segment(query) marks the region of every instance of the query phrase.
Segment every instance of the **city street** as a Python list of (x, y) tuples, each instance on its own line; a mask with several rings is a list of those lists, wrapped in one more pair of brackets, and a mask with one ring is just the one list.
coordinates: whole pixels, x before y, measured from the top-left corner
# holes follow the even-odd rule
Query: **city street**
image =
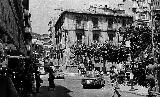
[[(0, 97), (141, 97), (156, 96), (160, 97), (160, 20), (160, 0), (0, 0), (0, 92)], [(101, 88), (90, 87), (86, 89), (86, 85), (105, 86)], [(50, 90), (48, 87), (53, 87), (56, 89)], [(55, 79), (57, 78), (63, 78), (61, 79)]]
[[(48, 91), (48, 88), (47, 75), (43, 76), (40, 77), (44, 80), (44, 81), (41, 88), (40, 89), (40, 93), (38, 93), (34, 96), (37, 97), (111, 97), (113, 94), (113, 90), (111, 86), (109, 86), (108, 82), (107, 84), (107, 80), (106, 83), (105, 87), (104, 87), (100, 89), (83, 89), (81, 83), (80, 84), (81, 80), (81, 77), (77, 75), (78, 76), (68, 76), (64, 78), (66, 79), (55, 79), (56, 87), (54, 91)], [(143, 97), (145, 96), (140, 96), (133, 94), (120, 92), (121, 96), (122, 95), (121, 97)], [(106, 76), (105, 80), (109, 79)], [(118, 97), (116, 94), (114, 97)]]

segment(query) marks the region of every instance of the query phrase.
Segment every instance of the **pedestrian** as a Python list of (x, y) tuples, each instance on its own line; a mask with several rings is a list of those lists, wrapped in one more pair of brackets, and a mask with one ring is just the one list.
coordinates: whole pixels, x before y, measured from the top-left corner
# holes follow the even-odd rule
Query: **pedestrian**
[(118, 73), (117, 75), (118, 72), (116, 68), (117, 67), (111, 67), (111, 69), (110, 76), (112, 85), (114, 89), (114, 92), (112, 97), (114, 97), (115, 93), (116, 94), (119, 96), (117, 97), (121, 97), (121, 96), (118, 90), (116, 89), (119, 89), (118, 84)]
[(118, 96), (118, 97), (122, 97), (121, 96), (118, 90), (117, 89), (116, 85), (114, 88), (114, 93), (112, 97), (114, 97), (115, 94), (119, 95)]
[(36, 92), (39, 93), (39, 89), (41, 85), (41, 82), (40, 73), (41, 72), (37, 71), (35, 76), (36, 84)]
[(55, 89), (55, 85), (54, 81), (55, 77), (54, 74), (53, 69), (50, 69), (49, 74), (49, 79), (48, 77), (49, 85), (48, 91), (49, 90), (52, 88), (54, 90)]
[(112, 97), (114, 97), (115, 94), (119, 95), (118, 96), (118, 97), (122, 97), (121, 96), (118, 90), (116, 90), (120, 88), (118, 86), (118, 82), (117, 78), (118, 77), (114, 78), (113, 89), (114, 87), (114, 93)]
[(156, 80), (154, 76), (153, 77), (153, 73), (150, 69), (147, 75), (146, 74), (146, 79), (148, 79), (149, 86), (148, 93), (149, 96), (147, 97), (152, 97), (154, 94), (154, 89), (156, 85), (155, 79)]

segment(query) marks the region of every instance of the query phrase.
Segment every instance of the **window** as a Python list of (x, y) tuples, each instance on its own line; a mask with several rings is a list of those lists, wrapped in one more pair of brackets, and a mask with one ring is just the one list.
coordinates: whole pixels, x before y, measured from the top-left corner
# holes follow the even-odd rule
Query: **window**
[(84, 31), (82, 30), (76, 30), (77, 41), (78, 43), (82, 43), (82, 39), (84, 35)]
[(82, 18), (83, 17), (77, 16), (76, 17), (76, 24), (81, 24)]
[(145, 19), (145, 15), (143, 13), (141, 16), (141, 19)]
[(110, 18), (108, 20), (108, 28), (112, 28), (113, 26), (113, 20), (114, 19)]
[(111, 41), (113, 41), (114, 34), (108, 34), (110, 42)]
[(82, 33), (77, 33), (77, 40), (80, 41), (82, 40)]
[(93, 28), (97, 28), (98, 26), (98, 18), (94, 18), (96, 17), (92, 18), (93, 26)]
[(83, 19), (81, 16), (77, 16), (76, 19), (76, 29), (83, 29), (84, 28), (84, 24)]
[(93, 41), (95, 41), (99, 42), (99, 40), (100, 32), (98, 31), (93, 31)]
[(98, 42), (99, 40), (99, 34), (93, 34), (93, 40)]

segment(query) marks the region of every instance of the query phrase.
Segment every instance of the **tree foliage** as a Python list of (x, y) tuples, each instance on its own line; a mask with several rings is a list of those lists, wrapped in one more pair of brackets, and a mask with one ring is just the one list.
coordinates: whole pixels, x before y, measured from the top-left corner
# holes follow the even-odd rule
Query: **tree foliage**
[[(131, 26), (127, 28), (124, 29), (122, 35), (123, 33), (125, 37), (124, 38), (125, 40), (123, 41), (130, 40), (131, 45), (130, 50), (131, 55), (132, 59), (132, 61), (137, 58), (141, 57), (141, 60), (140, 59), (137, 63), (138, 64), (138, 68), (132, 68), (133, 70), (133, 72), (137, 81), (139, 85), (146, 86), (147, 86), (148, 82), (148, 79), (146, 77), (147, 73), (146, 75), (146, 66), (150, 64), (148, 63), (152, 63), (152, 59), (149, 58), (151, 57), (146, 57), (146, 59), (142, 59), (144, 57), (141, 56), (144, 56), (144, 52), (149, 54), (150, 53), (152, 53), (146, 50), (150, 50), (149, 47), (150, 45), (152, 48), (152, 35), (151, 31), (152, 32), (150, 28), (145, 26), (141, 26), (143, 25), (139, 26), (136, 26), (138, 27), (132, 26)], [(136, 64), (136, 62), (134, 62), (134, 66)]]

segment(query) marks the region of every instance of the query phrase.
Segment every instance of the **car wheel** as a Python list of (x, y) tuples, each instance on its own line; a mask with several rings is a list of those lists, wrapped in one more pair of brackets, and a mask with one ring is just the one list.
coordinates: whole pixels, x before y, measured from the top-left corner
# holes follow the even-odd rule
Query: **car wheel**
[(83, 85), (83, 89), (86, 89), (86, 85)]

